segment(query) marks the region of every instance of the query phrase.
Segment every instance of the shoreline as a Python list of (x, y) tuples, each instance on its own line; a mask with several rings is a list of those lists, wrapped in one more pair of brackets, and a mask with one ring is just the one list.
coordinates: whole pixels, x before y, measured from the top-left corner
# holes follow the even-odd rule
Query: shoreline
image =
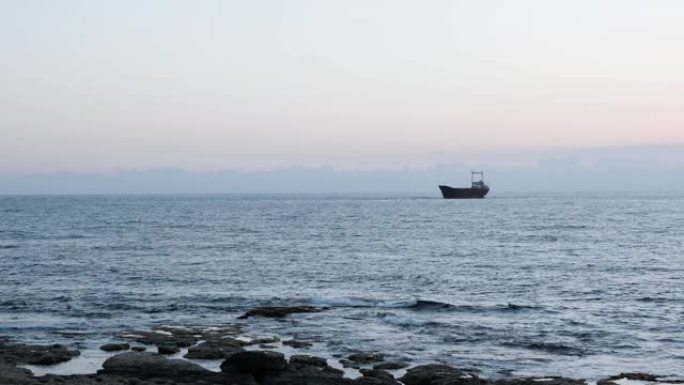
[[(96, 348), (82, 344), (78, 350), (62, 345), (27, 345), (0, 338), (0, 385), (69, 384), (195, 384), (284, 385), (436, 385), (460, 384), (469, 385), (583, 385), (650, 385), (684, 383), (684, 377), (662, 376), (644, 373), (630, 373), (629, 369), (598, 379), (587, 380), (553, 376), (522, 376), (504, 372), (501, 376), (485, 376), (476, 368), (462, 368), (449, 362), (418, 363), (407, 357), (388, 356), (382, 352), (359, 350), (351, 354), (313, 355), (310, 351), (312, 344), (320, 342), (279, 336), (258, 336), (247, 333), (243, 324), (226, 324), (219, 327), (157, 327), (147, 330), (124, 330), (112, 336), (110, 340)], [(283, 318), (294, 312), (320, 311), (318, 309), (303, 309), (269, 308), (264, 313), (263, 308), (245, 316)]]

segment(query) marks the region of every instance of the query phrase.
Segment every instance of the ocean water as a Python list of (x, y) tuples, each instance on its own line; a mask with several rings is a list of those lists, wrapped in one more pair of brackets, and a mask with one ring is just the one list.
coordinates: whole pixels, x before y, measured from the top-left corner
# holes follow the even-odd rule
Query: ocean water
[[(21, 341), (58, 342), (89, 348), (123, 329), (170, 325), (217, 325), (241, 321), (253, 335), (293, 336), (317, 341), (310, 352), (331, 357), (358, 350), (378, 351), (417, 363), (440, 361), (460, 367), (474, 367), (493, 377), (514, 374), (562, 375), (594, 379), (624, 371), (643, 371), (668, 375), (684, 374), (684, 195), (585, 194), (496, 194), (484, 200), (446, 201), (431, 195), (214, 195), (108, 196), (0, 196), (0, 335)], [(284, 320), (264, 319), (235, 320), (238, 315), (253, 306), (295, 304), (327, 306), (326, 312), (294, 315)]]

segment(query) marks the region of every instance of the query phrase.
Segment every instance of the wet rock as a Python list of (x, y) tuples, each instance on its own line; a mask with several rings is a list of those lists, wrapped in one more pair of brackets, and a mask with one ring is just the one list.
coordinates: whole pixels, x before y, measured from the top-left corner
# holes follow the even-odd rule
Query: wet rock
[(328, 366), (327, 362), (324, 358), (307, 355), (293, 355), (290, 359), (287, 371), (291, 373), (295, 373), (296, 378), (301, 379), (310, 378), (308, 379), (333, 378), (342, 378), (344, 375), (344, 371)]
[(617, 381), (624, 379), (640, 381), (653, 382), (658, 381), (658, 376), (652, 374), (640, 372), (631, 372), (627, 373), (621, 373), (618, 375), (612, 376), (608, 378), (597, 381), (597, 385), (617, 385)]
[(327, 360), (323, 358), (309, 355), (292, 355), (289, 360), (290, 365), (295, 365), (312, 366), (321, 368), (325, 368), (327, 366)]
[(164, 330), (155, 330), (151, 331), (133, 331), (120, 334), (119, 337), (133, 340), (139, 343), (150, 345), (155, 345), (159, 346), (164, 345), (174, 345), (178, 347), (188, 347), (194, 345), (201, 339), (201, 335), (182, 333), (173, 334), (172, 332)]
[(142, 346), (135, 346), (131, 347), (131, 350), (135, 352), (142, 352), (146, 351), (146, 347)]
[(380, 370), (396, 370), (405, 368), (409, 366), (409, 364), (404, 362), (386, 362), (378, 364), (377, 364), (373, 366), (373, 369)]
[(380, 362), (384, 360), (384, 355), (380, 353), (365, 353), (355, 353), (348, 356), (347, 358), (351, 361), (355, 362), (359, 364), (368, 364), (376, 362)]
[(243, 342), (232, 338), (225, 338), (223, 339), (206, 341), (199, 344), (188, 349), (188, 353), (184, 355), (185, 358), (194, 359), (222, 359), (227, 358), (234, 353), (242, 351)]
[(389, 373), (383, 370), (369, 369), (360, 369), (360, 373), (365, 377), (376, 378), (393, 382), (396, 382), (393, 376)]
[(221, 371), (231, 373), (241, 373), (245, 372), (254, 373), (258, 373), (272, 371), (281, 371), (287, 369), (287, 362), (282, 353), (270, 351), (241, 351), (230, 355), (221, 365)]
[(128, 331), (119, 334), (117, 337), (135, 341), (142, 344), (151, 345), (174, 345), (181, 348), (189, 347), (196, 344), (200, 341), (219, 340), (223, 338), (231, 338), (240, 334), (242, 331), (241, 325), (234, 325), (230, 324), (214, 328), (198, 328), (176, 327), (161, 327), (146, 331)]
[(360, 367), (361, 366), (357, 363), (348, 359), (344, 359), (344, 358), (337, 361), (345, 368), (350, 368), (359, 369)]
[(551, 377), (534, 377), (520, 378), (499, 380), (494, 382), (494, 385), (541, 385), (539, 384), (548, 385), (586, 385), (586, 380), (579, 380), (561, 377), (549, 376)]
[(287, 307), (261, 307), (249, 310), (244, 314), (237, 319), (244, 319), (256, 316), (276, 318), (281, 318), (285, 317), (290, 314), (297, 313), (303, 313), (318, 312), (325, 309), (309, 306), (291, 306)]
[(279, 371), (263, 372), (260, 374), (255, 374), (260, 385), (353, 385), (353, 381), (343, 377), (344, 371), (327, 366), (323, 358), (302, 355), (298, 355), (291, 359), (290, 363), (285, 371)]
[(248, 345), (269, 344), (275, 343), (280, 341), (281, 340), (277, 337), (265, 337), (261, 338), (257, 338), (252, 340), (247, 343)]
[(149, 352), (138, 353), (134, 352), (124, 352), (109, 358), (103, 364), (103, 369), (97, 372), (103, 374), (111, 374), (128, 375), (136, 377), (170, 377), (199, 376), (212, 374), (212, 372), (194, 363), (180, 359), (169, 359), (161, 355)]
[(11, 344), (0, 342), (0, 361), (12, 364), (54, 365), (55, 364), (68, 361), (81, 353), (77, 350), (70, 350), (65, 346), (58, 344), (45, 346), (41, 345)]
[(0, 384), (15, 385), (25, 385), (32, 384), (34, 378), (32, 373), (30, 370), (26, 369), (17, 368), (12, 364), (0, 361)]
[(610, 378), (613, 379), (626, 379), (631, 380), (646, 381), (653, 382), (658, 381), (658, 376), (652, 374), (640, 372), (633, 372), (629, 373), (622, 373), (615, 378), (616, 377)]
[(268, 375), (261, 377), (259, 384), (262, 385), (354, 385), (355, 382), (347, 378), (328, 374), (324, 372), (320, 372), (316, 374), (293, 372), (283, 372), (285, 373), (274, 375)]
[(129, 350), (130, 346), (129, 344), (125, 343), (109, 343), (101, 346), (100, 345), (100, 350), (102, 350), (106, 352), (113, 352), (120, 351)]
[(366, 369), (362, 369), (360, 370), (362, 377), (355, 380), (354, 382), (358, 385), (400, 385), (395, 378), (389, 373), (382, 370)]
[(295, 348), (308, 348), (312, 346), (313, 344), (312, 342), (300, 340), (290, 339), (292, 340), (286, 340), (282, 341), (282, 345), (289, 346)]
[(481, 380), (476, 376), (446, 365), (435, 364), (418, 366), (408, 370), (405, 375), (398, 380), (406, 385), (463, 385), (480, 384)]
[(327, 373), (334, 376), (343, 377), (345, 373), (343, 370), (329, 366), (325, 366), (327, 367), (322, 368), (322, 372)]
[(168, 355), (175, 354), (180, 352), (180, 348), (178, 346), (169, 344), (158, 345), (158, 353)]

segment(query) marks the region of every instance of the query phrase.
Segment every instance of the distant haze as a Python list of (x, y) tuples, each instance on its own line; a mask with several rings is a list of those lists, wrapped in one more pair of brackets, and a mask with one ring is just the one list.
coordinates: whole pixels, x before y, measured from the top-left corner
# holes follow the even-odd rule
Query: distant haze
[[(375, 191), (372, 174), (419, 178), (408, 183), (386, 184), (388, 190), (424, 190), (423, 184), (460, 177), (467, 183), (469, 168), (481, 167), (514, 190), (524, 189), (523, 175), (546, 175), (547, 189), (588, 189), (616, 177), (629, 190), (648, 168), (662, 179), (681, 179), (684, 136), (684, 2), (676, 0), (598, 0), (560, 1), (532, 0), (410, 1), (394, 0), (296, 1), (149, 0), (145, 1), (7, 0), (0, 3), (0, 192), (117, 190), (113, 177), (157, 170), (177, 170), (184, 175), (214, 175), (228, 169), (239, 175), (273, 175), (294, 169), (315, 170), (300, 182), (280, 187), (285, 191), (318, 191), (323, 169), (345, 182), (327, 184), (325, 189)], [(178, 181), (186, 191), (272, 191), (273, 186), (199, 183), (196, 187)], [(563, 161), (579, 175), (594, 175), (597, 180), (554, 176)], [(156, 187), (131, 189), (136, 191), (179, 190), (160, 178)]]
[(258, 171), (223, 170), (219, 171), (191, 171), (171, 168), (161, 169), (120, 171), (111, 173), (55, 173), (9, 176), (0, 176), (0, 194), (55, 194), (162, 193), (417, 193), (439, 197), (438, 183), (468, 187), (472, 168), (484, 170), (486, 182), (492, 187), (491, 197), (514, 192), (537, 193), (560, 192), (631, 192), (655, 194), (669, 193), (684, 194), (684, 145), (618, 148), (604, 148), (582, 151), (558, 151), (546, 153), (499, 153), (490, 162), (483, 158), (479, 164), (456, 163), (423, 167), (396, 169), (354, 169), (342, 170), (329, 167), (288, 167)]

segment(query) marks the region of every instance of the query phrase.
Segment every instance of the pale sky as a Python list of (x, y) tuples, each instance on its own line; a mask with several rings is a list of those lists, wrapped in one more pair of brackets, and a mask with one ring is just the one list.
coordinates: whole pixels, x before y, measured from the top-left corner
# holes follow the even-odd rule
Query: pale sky
[(171, 0), (145, 1), (0, 0), (0, 174), (55, 172), (110, 172), (114, 170), (177, 167), (191, 170), (262, 169), (294, 166), (371, 167), (409, 167), (432, 154), (468, 153), (678, 143), (684, 143), (684, 1), (674, 0), (522, 0), (418, 1), (386, 0), (249, 1)]

